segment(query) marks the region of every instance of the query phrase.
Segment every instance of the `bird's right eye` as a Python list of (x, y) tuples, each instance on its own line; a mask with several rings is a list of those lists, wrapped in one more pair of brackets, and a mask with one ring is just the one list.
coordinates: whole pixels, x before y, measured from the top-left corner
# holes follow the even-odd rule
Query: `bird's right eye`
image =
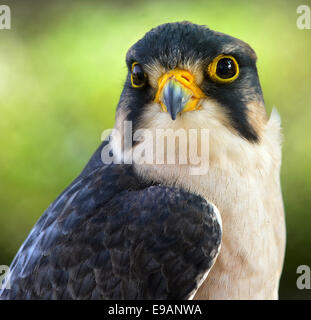
[(131, 82), (133, 87), (135, 88), (139, 88), (143, 87), (146, 83), (147, 79), (147, 75), (144, 72), (141, 66), (141, 65), (136, 62), (135, 61), (132, 65), (131, 72)]

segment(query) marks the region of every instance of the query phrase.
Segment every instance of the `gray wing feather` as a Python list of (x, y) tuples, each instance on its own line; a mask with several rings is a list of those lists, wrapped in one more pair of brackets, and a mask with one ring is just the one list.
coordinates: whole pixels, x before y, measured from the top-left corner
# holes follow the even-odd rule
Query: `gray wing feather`
[(221, 228), (213, 206), (200, 197), (180, 189), (156, 185), (147, 185), (138, 179), (131, 166), (121, 165), (96, 167), (92, 172), (76, 180), (46, 211), (34, 227), (13, 261), (11, 268), (11, 289), (2, 290), (0, 299), (188, 299), (197, 289), (201, 279), (212, 266), (217, 256), (221, 240)]

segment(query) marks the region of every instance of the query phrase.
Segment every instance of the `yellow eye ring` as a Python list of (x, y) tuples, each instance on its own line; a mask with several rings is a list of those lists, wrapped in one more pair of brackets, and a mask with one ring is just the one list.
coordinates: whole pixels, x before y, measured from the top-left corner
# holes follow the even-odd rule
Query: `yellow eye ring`
[[(207, 70), (208, 74), (211, 79), (212, 80), (219, 83), (229, 83), (234, 81), (239, 75), (239, 66), (236, 60), (233, 56), (221, 54), (215, 58), (214, 59), (208, 66)], [(224, 66), (219, 65), (220, 61), (223, 65)], [(228, 67), (227, 71), (224, 67)], [(227, 74), (224, 72), (228, 71)]]
[(131, 83), (134, 88), (140, 88), (144, 86), (146, 82), (147, 78), (147, 76), (144, 72), (142, 68), (138, 62), (134, 62), (131, 67)]

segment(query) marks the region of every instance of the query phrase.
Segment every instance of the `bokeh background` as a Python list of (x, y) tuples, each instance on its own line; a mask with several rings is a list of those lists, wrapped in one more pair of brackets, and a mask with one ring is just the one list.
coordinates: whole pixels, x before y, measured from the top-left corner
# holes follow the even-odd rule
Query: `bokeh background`
[(281, 114), (284, 134), (282, 179), (287, 225), (287, 247), (285, 264), (280, 287), (280, 299), (311, 299), (311, 290), (297, 290), (296, 285), (296, 267), (303, 264), (311, 266), (311, 150), (310, 146), (311, 130), (311, 30), (299, 30), (296, 26), (298, 4), (311, 5), (310, 0), (290, 1), (281, 0), (255, 1), (186, 1), (182, 0), (174, 1), (122, 1), (118, 0), (108, 1), (49, 1), (7, 0), (0, 3), (10, 5), (12, 13), (12, 30), (0, 30), (0, 264), (9, 264), (32, 227), (41, 214), (65, 187), (76, 177), (100, 142), (101, 131), (113, 126), (115, 109), (126, 74), (125, 57), (127, 49), (150, 29), (162, 23), (188, 20), (237, 37), (249, 43), (258, 54), (258, 68), (268, 113), (274, 105)]

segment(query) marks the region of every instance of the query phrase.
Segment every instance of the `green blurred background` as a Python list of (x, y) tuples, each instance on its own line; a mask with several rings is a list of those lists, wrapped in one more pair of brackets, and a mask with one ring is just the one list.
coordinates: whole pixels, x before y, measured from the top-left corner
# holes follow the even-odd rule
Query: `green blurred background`
[(299, 30), (296, 26), (297, 6), (301, 4), (311, 5), (310, 0), (290, 1), (182, 1), (77, 1), (8, 1), (0, 3), (10, 5), (12, 13), (12, 30), (0, 30), (0, 260), (0, 264), (9, 264), (32, 227), (45, 209), (78, 174), (100, 142), (101, 131), (113, 127), (115, 110), (126, 74), (125, 57), (127, 49), (151, 28), (163, 23), (188, 20), (234, 36), (248, 42), (258, 54), (258, 68), (268, 113), (274, 105), (281, 114), (284, 134), (282, 179), (287, 225), (287, 252), (280, 290), (280, 299), (311, 298), (311, 290), (297, 290), (296, 285), (296, 267), (302, 264), (311, 265), (311, 193), (311, 150), (310, 146), (311, 118), (311, 30)]

